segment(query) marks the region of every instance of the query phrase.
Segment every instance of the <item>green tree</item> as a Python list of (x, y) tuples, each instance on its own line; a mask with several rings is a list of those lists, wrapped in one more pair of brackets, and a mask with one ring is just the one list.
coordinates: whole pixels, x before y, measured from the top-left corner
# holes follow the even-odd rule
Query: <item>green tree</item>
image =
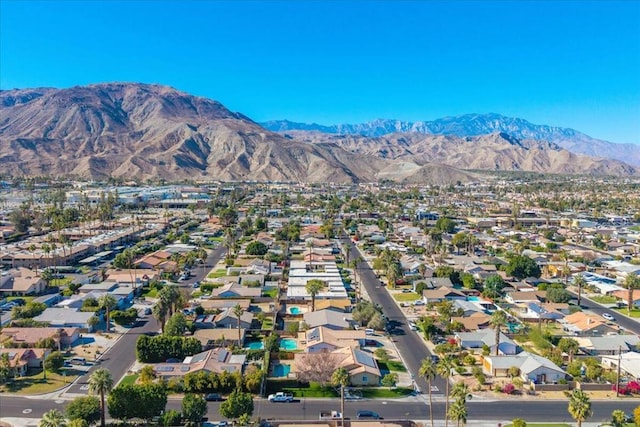
[(249, 255), (258, 256), (262, 256), (266, 254), (268, 250), (267, 246), (263, 243), (259, 241), (251, 241), (247, 246), (245, 250), (246, 254)]
[(634, 274), (629, 273), (625, 279), (624, 285), (627, 290), (628, 295), (627, 296), (627, 310), (629, 316), (633, 308), (634, 302), (634, 292), (636, 289), (640, 289), (640, 277)]
[(241, 319), (242, 315), (244, 312), (244, 310), (240, 304), (236, 304), (233, 308), (232, 311), (233, 313), (236, 317), (237, 323), (238, 343), (238, 347), (242, 347), (241, 326)]
[(620, 410), (614, 410), (611, 415), (612, 417), (612, 422), (613, 427), (624, 427), (626, 424), (626, 415), (624, 411)]
[(509, 264), (506, 266), (505, 271), (508, 275), (521, 280), (530, 277), (535, 277), (537, 278), (541, 276), (541, 269), (534, 260), (524, 255), (516, 255), (509, 260)]
[(395, 387), (398, 381), (398, 374), (392, 372), (387, 374), (382, 378), (381, 383), (384, 387), (388, 387), (390, 388)]
[(575, 388), (572, 392), (569, 398), (568, 410), (571, 416), (576, 420), (578, 427), (581, 427), (583, 421), (592, 415), (591, 403), (589, 398), (587, 394), (583, 391)]
[(183, 313), (181, 312), (175, 312), (167, 322), (164, 330), (164, 334), (168, 336), (173, 336), (182, 337), (188, 328), (187, 321)]
[(432, 381), (436, 378), (437, 374), (437, 368), (432, 359), (423, 359), (420, 366), (419, 371), (419, 375), (427, 381), (428, 385), (429, 407), (429, 411), (431, 426), (433, 427), (434, 423), (432, 405)]
[(105, 404), (105, 395), (109, 393), (113, 387), (113, 379), (110, 372), (104, 368), (99, 368), (91, 374), (88, 381), (89, 387), (89, 394), (100, 395), (101, 427), (105, 427), (105, 413), (106, 409)]
[(526, 421), (520, 418), (517, 418), (512, 420), (512, 427), (527, 427), (527, 425)]
[(85, 420), (88, 424), (92, 424), (100, 420), (101, 416), (101, 409), (100, 400), (94, 396), (84, 396), (76, 398), (70, 402), (66, 409), (67, 418), (72, 421), (78, 419)]
[(496, 310), (492, 315), (489, 322), (490, 326), (494, 329), (495, 335), (495, 355), (499, 355), (499, 349), (501, 328), (507, 324), (507, 317), (505, 312), (501, 310)]
[(67, 427), (89, 427), (90, 425), (88, 422), (83, 419), (73, 419), (75, 420), (71, 420), (67, 423)]
[(8, 353), (2, 353), (0, 356), (0, 384), (6, 383), (12, 376), (12, 372), (11, 361)]
[(575, 354), (579, 348), (579, 344), (574, 338), (563, 337), (558, 341), (557, 348), (561, 351), (568, 354), (569, 358), (569, 363), (571, 363)]
[(440, 359), (436, 366), (436, 370), (438, 374), (445, 380), (445, 385), (446, 389), (445, 394), (446, 399), (445, 402), (445, 427), (449, 426), (448, 425), (449, 403), (449, 394), (450, 384), (449, 379), (451, 376), (451, 371), (453, 368), (453, 360), (447, 356)]
[(52, 409), (44, 414), (38, 425), (40, 427), (66, 427), (67, 423), (64, 416), (60, 411), (56, 409)]
[(455, 421), (457, 426), (463, 426), (466, 424), (468, 413), (466, 406), (466, 401), (463, 399), (456, 399), (447, 411), (447, 415), (451, 420)]
[(312, 308), (312, 312), (315, 311), (315, 300), (316, 296), (320, 291), (326, 287), (326, 283), (324, 281), (317, 279), (312, 279), (306, 282), (305, 288), (307, 293), (311, 296)]
[(138, 379), (141, 384), (151, 383), (155, 380), (156, 376), (155, 370), (154, 370), (152, 365), (146, 365), (140, 369), (139, 377)]
[(222, 416), (228, 419), (236, 419), (244, 414), (248, 414), (250, 417), (253, 413), (254, 407), (253, 399), (251, 394), (242, 392), (238, 390), (234, 390), (225, 401), (221, 403), (219, 410)]
[(436, 230), (447, 233), (452, 234), (455, 229), (455, 224), (453, 220), (449, 218), (444, 217), (440, 217), (436, 222), (435, 227)]
[(99, 307), (105, 310), (105, 319), (106, 323), (105, 328), (107, 332), (110, 331), (110, 312), (117, 306), (117, 302), (115, 298), (110, 294), (105, 294), (99, 298)]
[(546, 296), (549, 301), (555, 303), (566, 303), (570, 301), (571, 295), (563, 288), (561, 284), (552, 284), (547, 288), (547, 292)]
[(581, 305), (582, 290), (585, 285), (587, 284), (585, 279), (584, 278), (581, 274), (579, 274), (574, 277), (573, 282), (574, 286), (578, 287), (577, 302), (578, 307), (582, 306)]
[(155, 319), (160, 323), (161, 331), (164, 334), (166, 322), (168, 311), (168, 307), (164, 301), (158, 300), (152, 308), (152, 314)]
[(348, 386), (350, 382), (350, 379), (348, 371), (345, 368), (341, 367), (334, 371), (331, 377), (331, 382), (332, 386), (337, 387)]
[(487, 278), (484, 283), (484, 289), (482, 293), (483, 296), (494, 299), (498, 298), (501, 296), (503, 288), (505, 287), (505, 283), (503, 279), (498, 275), (492, 275)]
[(182, 401), (182, 414), (186, 427), (192, 427), (199, 426), (203, 417), (207, 412), (207, 403), (203, 396), (192, 394), (186, 394)]
[(44, 365), (44, 369), (51, 372), (58, 373), (64, 364), (64, 358), (62, 354), (58, 351), (54, 351), (49, 354), (46, 358)]
[(166, 388), (163, 384), (151, 383), (138, 385), (134, 384), (122, 384), (112, 390), (108, 397), (108, 407), (110, 415), (116, 419), (127, 420), (133, 418), (140, 418), (145, 420), (149, 420), (162, 414), (166, 406), (167, 400), (167, 392)]

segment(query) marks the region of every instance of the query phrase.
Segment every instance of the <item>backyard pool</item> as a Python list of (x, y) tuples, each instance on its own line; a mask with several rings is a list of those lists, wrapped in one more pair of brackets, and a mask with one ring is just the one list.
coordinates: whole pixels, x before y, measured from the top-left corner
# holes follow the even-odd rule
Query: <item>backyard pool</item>
[(253, 342), (249, 342), (245, 347), (251, 350), (263, 350), (264, 348), (264, 343), (261, 341), (251, 341)]
[(301, 314), (301, 311), (299, 307), (293, 306), (295, 307), (290, 307), (289, 310), (290, 314), (296, 315)]
[(473, 302), (477, 302), (483, 300), (480, 297), (476, 296), (468, 296), (467, 299), (467, 301)]
[(287, 377), (290, 372), (291, 366), (287, 364), (277, 364), (273, 366), (272, 375), (274, 377)]
[(280, 349), (289, 351), (298, 349), (297, 348), (297, 341), (294, 339), (289, 338), (285, 338), (280, 340)]

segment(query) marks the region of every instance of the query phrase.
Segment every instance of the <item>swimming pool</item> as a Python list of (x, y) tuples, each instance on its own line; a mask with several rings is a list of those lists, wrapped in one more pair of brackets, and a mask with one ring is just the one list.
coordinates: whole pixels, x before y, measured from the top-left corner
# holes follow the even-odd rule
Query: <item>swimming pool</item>
[(480, 297), (476, 296), (468, 296), (467, 299), (467, 301), (473, 302), (477, 302), (483, 300)]
[(301, 313), (301, 311), (299, 307), (294, 306), (289, 308), (289, 312), (294, 315), (302, 314)]
[(280, 349), (289, 351), (298, 349), (297, 348), (297, 342), (295, 339), (287, 338), (282, 338), (280, 342)]
[(291, 366), (287, 364), (278, 364), (273, 366), (272, 375), (274, 377), (287, 377), (290, 372), (291, 368)]
[(263, 350), (264, 348), (264, 343), (261, 341), (251, 341), (253, 342), (249, 342), (245, 347), (251, 350)]

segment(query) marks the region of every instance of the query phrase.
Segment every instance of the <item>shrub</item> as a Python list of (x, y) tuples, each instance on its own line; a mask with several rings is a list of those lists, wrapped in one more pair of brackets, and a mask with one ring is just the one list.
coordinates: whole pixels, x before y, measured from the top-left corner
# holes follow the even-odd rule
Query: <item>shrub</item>
[(495, 384), (493, 387), (493, 391), (496, 392), (502, 392), (502, 388), (500, 384)]
[(175, 410), (168, 410), (163, 414), (162, 419), (162, 425), (166, 427), (173, 426), (180, 426), (181, 424), (181, 414), (179, 411)]
[(513, 394), (516, 388), (515, 387), (513, 384), (509, 383), (510, 384), (506, 384), (502, 389), (502, 392), (509, 395)]

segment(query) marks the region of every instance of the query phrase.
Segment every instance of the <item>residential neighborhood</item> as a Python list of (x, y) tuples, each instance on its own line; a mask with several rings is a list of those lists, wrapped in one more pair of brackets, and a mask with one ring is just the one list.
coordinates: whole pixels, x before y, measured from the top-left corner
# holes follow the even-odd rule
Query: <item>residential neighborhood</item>
[[(579, 391), (598, 397), (638, 398), (640, 339), (640, 207), (621, 208), (614, 192), (609, 199), (561, 198), (562, 183), (478, 184), (443, 188), (360, 185), (353, 186), (239, 183), (150, 186), (142, 185), (98, 186), (80, 182), (58, 190), (43, 184), (30, 195), (17, 182), (5, 184), (1, 214), (4, 240), (0, 245), (0, 324), (1, 392), (30, 393), (29, 378), (53, 381), (47, 391), (63, 390), (70, 397), (86, 390), (93, 374), (108, 365), (118, 387), (162, 386), (164, 395), (218, 396), (222, 399), (237, 399), (236, 392), (258, 399), (280, 392), (297, 397), (325, 397), (357, 399), (449, 399), (450, 386), (462, 387), (477, 398), (527, 399), (536, 396), (563, 396)], [(113, 409), (112, 418), (127, 417), (132, 413)], [(529, 189), (528, 197), (511, 189), (516, 185)], [(559, 193), (552, 199), (545, 198), (550, 188)]]

